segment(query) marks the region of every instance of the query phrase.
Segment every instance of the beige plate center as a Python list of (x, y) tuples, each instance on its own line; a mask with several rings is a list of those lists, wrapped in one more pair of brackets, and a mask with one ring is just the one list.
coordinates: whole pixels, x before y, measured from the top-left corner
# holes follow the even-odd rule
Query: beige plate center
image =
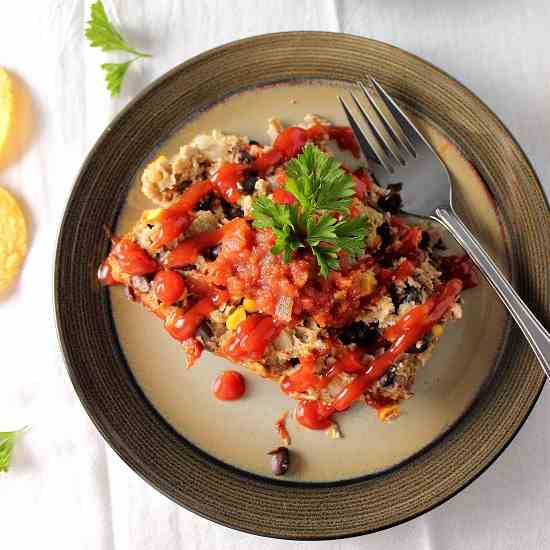
[[(451, 324), (427, 366), (420, 371), (414, 388), (416, 396), (403, 404), (401, 417), (395, 422), (383, 423), (378, 420), (374, 411), (359, 404), (338, 419), (344, 438), (333, 441), (323, 433), (304, 429), (291, 419), (286, 423), (292, 438), (293, 461), (291, 470), (285, 479), (304, 481), (334, 481), (372, 474), (396, 465), (423, 449), (456, 422), (472, 402), (492, 371), (505, 331), (505, 312), (488, 285), (483, 281), (479, 287), (465, 293), (464, 318)], [(248, 390), (245, 398), (235, 402), (220, 402), (211, 394), (211, 384), (218, 373), (232, 366), (228, 362), (206, 353), (192, 370), (185, 369), (183, 352), (154, 316), (126, 300), (121, 289), (112, 289), (111, 294), (113, 315), (121, 345), (134, 376), (147, 397), (164, 418), (184, 437), (209, 454), (229, 464), (254, 473), (271, 476), (270, 463), (267, 451), (280, 444), (273, 424), (284, 410), (292, 411), (295, 403), (282, 394), (277, 385), (245, 372)], [(274, 115), (287, 124), (300, 122), (306, 113), (316, 113), (338, 124), (346, 124), (335, 97), (342, 92), (340, 84), (304, 83), (257, 88), (229, 98), (194, 118), (160, 148), (170, 155), (197, 134), (215, 129), (245, 135), (264, 143), (268, 141), (266, 134), (267, 119)], [(506, 269), (504, 238), (491, 200), (477, 173), (454, 146), (432, 128), (426, 127), (426, 131), (452, 172), (461, 210), (473, 229), (500, 264)], [(143, 209), (153, 207), (138, 189), (139, 174), (120, 217), (117, 232), (124, 232), (134, 224)]]

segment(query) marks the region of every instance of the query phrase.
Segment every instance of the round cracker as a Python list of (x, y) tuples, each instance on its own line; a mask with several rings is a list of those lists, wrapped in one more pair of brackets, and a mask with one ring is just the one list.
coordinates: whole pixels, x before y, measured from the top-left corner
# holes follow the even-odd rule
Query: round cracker
[(6, 288), (15, 280), (26, 253), (27, 247), (27, 233), (25, 219), (22, 211), (16, 199), (5, 189), (0, 187), (0, 291)]
[(0, 67), (0, 152), (1, 152), (6, 141), (11, 123), (14, 106), (14, 96), (12, 82), (6, 70)]

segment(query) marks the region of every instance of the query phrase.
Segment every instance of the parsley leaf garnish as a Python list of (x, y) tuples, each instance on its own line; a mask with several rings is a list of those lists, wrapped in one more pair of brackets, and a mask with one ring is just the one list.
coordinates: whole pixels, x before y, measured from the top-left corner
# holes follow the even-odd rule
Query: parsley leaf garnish
[(304, 212), (308, 212), (316, 210), (329, 210), (334, 212), (347, 213), (355, 192), (355, 188), (351, 176), (342, 170), (338, 161), (333, 157), (328, 156), (315, 146), (309, 145), (304, 148), (303, 153), (296, 158), (289, 161), (286, 168), (288, 178), (286, 189), (294, 195), (300, 204)]
[(298, 157), (287, 163), (287, 180), (285, 187), (298, 201), (294, 204), (277, 204), (269, 197), (260, 197), (254, 200), (251, 212), (254, 219), (253, 225), (258, 228), (270, 228), (277, 239), (271, 251), (273, 255), (283, 254), (284, 261), (288, 263), (295, 251), (301, 248), (309, 248), (317, 260), (320, 274), (324, 277), (328, 277), (330, 270), (340, 270), (339, 253), (344, 250), (352, 260), (364, 254), (365, 240), (368, 230), (368, 217), (363, 215), (352, 218), (347, 218), (355, 190), (352, 178), (343, 170), (338, 162), (324, 153), (314, 145), (308, 145)]
[(132, 63), (138, 58), (136, 58), (124, 63), (105, 63), (101, 65), (101, 69), (105, 72), (105, 80), (107, 84), (107, 88), (113, 97), (118, 95), (121, 89), (124, 77), (131, 63)]
[(25, 427), (19, 430), (8, 432), (0, 432), (0, 472), (7, 472), (10, 466), (12, 454), (17, 440), (22, 433), (28, 429)]
[(102, 70), (104, 71), (108, 89), (112, 96), (119, 95), (124, 77), (131, 63), (140, 58), (152, 57), (150, 55), (139, 51), (129, 45), (122, 35), (113, 25), (108, 18), (101, 0), (97, 0), (91, 7), (91, 18), (87, 23), (85, 30), (85, 35), (89, 42), (91, 47), (96, 47), (106, 52), (113, 51), (121, 51), (129, 53), (135, 56), (127, 62), (117, 63), (106, 63), (101, 65)]

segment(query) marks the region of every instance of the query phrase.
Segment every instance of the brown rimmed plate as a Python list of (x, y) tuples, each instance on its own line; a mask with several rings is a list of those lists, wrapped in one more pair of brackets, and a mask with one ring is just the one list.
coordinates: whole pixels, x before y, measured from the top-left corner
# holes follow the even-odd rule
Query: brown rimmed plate
[[(144, 162), (160, 148), (170, 150), (176, 142), (213, 125), (255, 137), (268, 115), (280, 116), (292, 123), (299, 114), (314, 111), (337, 120), (339, 115), (332, 105), (332, 93), (370, 72), (421, 121), (451, 168), (462, 194), (462, 208), (488, 246), (510, 272), (519, 291), (539, 315), (550, 309), (550, 284), (544, 274), (550, 226), (547, 203), (535, 175), (522, 151), (496, 117), (473, 95), (444, 73), (404, 51), (367, 39), (331, 33), (283, 33), (244, 40), (210, 51), (177, 67), (145, 90), (111, 123), (86, 160), (70, 198), (60, 232), (55, 270), (55, 299), (59, 334), (71, 379), (86, 410), (107, 441), (136, 472), (170, 498), (197, 513), (225, 525), (260, 535), (301, 539), (341, 538), (374, 531), (405, 521), (438, 505), (472, 481), (498, 456), (525, 420), (544, 383), (544, 376), (515, 328), (511, 327), (495, 299), (483, 285), (466, 304), (472, 314), (458, 324), (459, 341), (448, 340), (441, 358), (426, 368), (437, 373), (418, 389), (408, 414), (386, 429), (352, 410), (346, 440), (328, 445), (325, 439), (296, 430), (298, 465), (285, 481), (270, 479), (264, 457), (254, 445), (257, 439), (247, 428), (271, 429), (272, 419), (261, 427), (263, 401), (252, 394), (240, 410), (218, 415), (204, 392), (218, 366), (200, 365), (191, 372), (190, 392), (180, 392), (184, 408), (174, 407), (174, 397), (154, 382), (180, 376), (173, 342), (157, 347), (152, 325), (137, 312), (130, 322), (120, 297), (99, 288), (95, 280), (96, 266), (109, 247), (103, 226), (122, 228), (142, 205), (133, 188)], [(219, 442), (219, 435), (248, 417), (251, 425)], [(257, 391), (277, 394), (278, 388), (258, 379)], [(420, 420), (433, 422), (433, 431), (419, 435)], [(414, 444), (399, 447), (405, 427)], [(210, 425), (196, 412), (206, 410)], [(148, 342), (138, 354), (136, 341)], [(364, 458), (357, 460), (358, 450), (364, 450)]]

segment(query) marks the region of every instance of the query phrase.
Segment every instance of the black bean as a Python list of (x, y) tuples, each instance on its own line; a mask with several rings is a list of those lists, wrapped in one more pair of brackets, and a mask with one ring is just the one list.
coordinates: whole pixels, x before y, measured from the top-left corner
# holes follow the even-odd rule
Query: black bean
[(293, 357), (295, 358), (290, 358), (289, 363), (292, 365), (290, 366), (295, 366), (299, 364), (301, 359)]
[(212, 202), (214, 198), (214, 197), (213, 193), (209, 193), (204, 196), (201, 199), (197, 204), (195, 208), (197, 210), (207, 210), (211, 209)]
[(197, 330), (197, 336), (199, 336), (202, 338), (203, 342), (206, 342), (212, 338), (213, 334), (213, 332), (211, 326), (209, 322), (205, 320), (200, 324), (198, 329)]
[(407, 349), (406, 352), (412, 354), (421, 353), (427, 350), (429, 344), (428, 340), (424, 338), (419, 340), (414, 344)]
[(387, 387), (391, 385), (395, 382), (396, 374), (396, 367), (392, 365), (380, 379), (380, 383), (382, 387)]
[(208, 261), (213, 261), (218, 257), (220, 249), (220, 245), (216, 245), (216, 246), (203, 250), (202, 253), (203, 257)]
[(279, 447), (273, 450), (268, 453), (268, 455), (271, 455), (271, 466), (273, 474), (277, 476), (283, 475), (287, 472), (289, 468), (290, 462), (289, 450), (285, 447)]
[(390, 290), (390, 296), (395, 309), (396, 310), (398, 309), (400, 304), (402, 303), (402, 299), (397, 290), (394, 286)]
[(382, 210), (390, 212), (392, 214), (396, 214), (400, 211), (402, 204), (402, 200), (400, 194), (397, 192), (391, 191), (391, 192), (379, 198), (378, 205)]
[(381, 249), (383, 250), (392, 243), (392, 232), (389, 223), (385, 222), (376, 228), (377, 234), (382, 238)]
[(379, 261), (380, 266), (384, 268), (389, 269), (393, 268), (394, 258), (390, 255), (388, 256), (383, 256)]
[(430, 241), (430, 236), (428, 232), (423, 230), (422, 232), (422, 236), (419, 244), (419, 248), (425, 250), (429, 247)]
[(130, 280), (133, 287), (135, 289), (142, 293), (146, 293), (150, 291), (150, 286), (148, 281), (145, 277), (141, 276), (139, 276), (133, 275)]
[(390, 291), (390, 295), (396, 311), (402, 303), (410, 303), (414, 302), (419, 303), (422, 301), (422, 295), (421, 290), (415, 287), (409, 286), (411, 285), (406, 285), (402, 292), (398, 292), (394, 286)]
[(257, 175), (253, 174), (248, 174), (242, 183), (242, 189), (244, 193), (248, 195), (253, 193), (255, 189), (255, 185), (257, 180)]
[(375, 325), (368, 325), (360, 320), (352, 323), (344, 328), (339, 337), (342, 343), (346, 345), (353, 343), (365, 346), (374, 342), (378, 335), (378, 331)]
[(244, 214), (243, 210), (237, 205), (231, 204), (226, 201), (222, 201), (222, 207), (224, 214), (227, 219), (233, 219), (238, 217), (242, 217)]
[(239, 162), (241, 163), (248, 164), (252, 163), (255, 159), (247, 150), (241, 150), (239, 154)]
[(434, 249), (444, 251), (447, 249), (446, 245), (444, 244), (442, 239), (440, 237), (438, 240), (433, 246)]
[(406, 285), (404, 289), (402, 303), (412, 303), (410, 302), (420, 303), (422, 300), (422, 292), (419, 288), (408, 285)]
[(387, 187), (390, 191), (400, 192), (402, 190), (403, 184), (404, 183), (398, 182), (400, 183), (396, 183), (388, 184)]

